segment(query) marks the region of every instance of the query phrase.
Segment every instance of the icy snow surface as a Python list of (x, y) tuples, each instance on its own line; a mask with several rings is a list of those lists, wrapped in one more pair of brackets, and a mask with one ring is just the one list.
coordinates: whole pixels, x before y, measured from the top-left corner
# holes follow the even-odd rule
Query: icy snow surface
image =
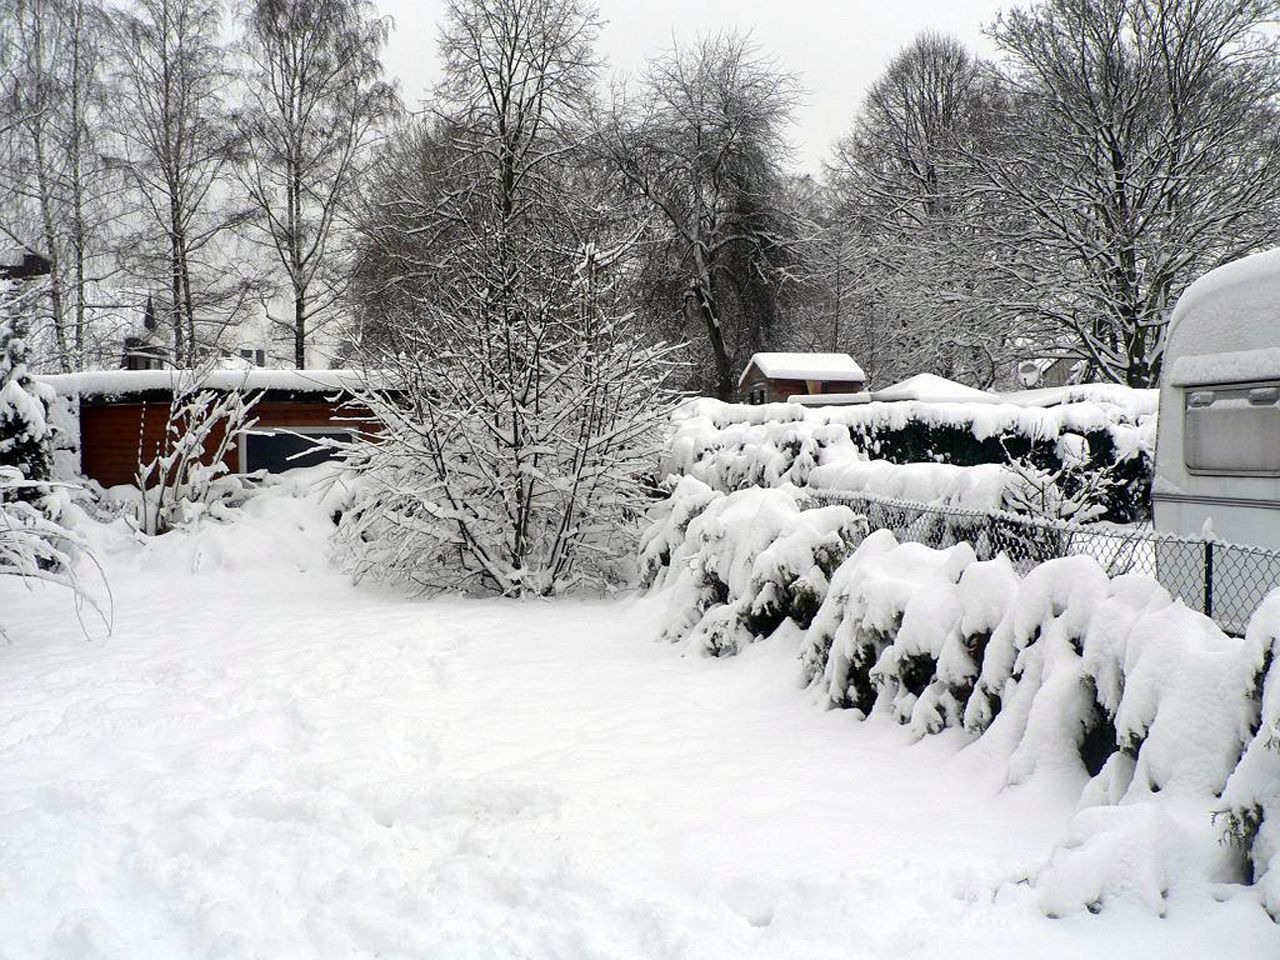
[(410, 599), (350, 585), (324, 563), (327, 510), (320, 501), (266, 496), (247, 505), (244, 520), (138, 544), (119, 526), (91, 531), (116, 598), (115, 636), (85, 641), (64, 595), (0, 581), (0, 609), (11, 641), (0, 650), (0, 956), (18, 958), (708, 958), (1280, 957), (1280, 931), (1247, 896), (1172, 895), (1165, 919), (1134, 907), (1046, 920), (1022, 879), (1047, 857), (1072, 817), (1074, 792), (1047, 774), (1015, 787), (955, 730), (913, 744), (911, 732), (888, 721), (817, 710), (794, 682), (800, 637), (783, 633), (727, 661), (685, 657), (657, 642), (659, 604), (631, 599), (542, 603)]

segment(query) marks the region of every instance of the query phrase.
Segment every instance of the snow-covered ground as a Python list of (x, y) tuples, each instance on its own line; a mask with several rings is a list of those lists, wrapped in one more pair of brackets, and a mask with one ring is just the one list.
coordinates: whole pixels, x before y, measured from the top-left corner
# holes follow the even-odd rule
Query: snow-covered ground
[(1066, 830), (1081, 784), (1045, 776), (1002, 790), (1004, 772), (952, 731), (912, 744), (906, 729), (880, 718), (858, 723), (849, 712), (819, 710), (797, 683), (797, 638), (756, 643), (734, 660), (705, 660), (656, 643), (662, 604), (645, 599), (539, 602), (415, 600), (349, 584), (323, 560), (324, 516), (315, 503), (272, 497), (250, 502), (243, 522), (159, 538), (144, 549), (116, 530), (95, 539), (115, 598), (115, 634), (86, 642), (64, 595), (0, 584), (8, 640), (0, 657), (0, 957), (764, 958), (1065, 957), (1259, 958), (1280, 956), (1280, 927), (1235, 886), (1172, 891), (1164, 918), (1135, 905), (1047, 920), (1021, 878), (1044, 862)]

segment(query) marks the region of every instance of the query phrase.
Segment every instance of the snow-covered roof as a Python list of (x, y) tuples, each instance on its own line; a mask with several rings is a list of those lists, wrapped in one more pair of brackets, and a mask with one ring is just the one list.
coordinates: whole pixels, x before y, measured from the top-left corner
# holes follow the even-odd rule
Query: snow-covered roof
[(768, 378), (788, 380), (854, 381), (862, 382), (866, 379), (863, 370), (849, 354), (841, 353), (762, 352), (754, 354), (739, 379), (740, 386), (753, 366)]
[(1280, 377), (1280, 248), (1248, 256), (1210, 271), (1191, 284), (1179, 299), (1172, 317), (1165, 359), (1169, 383), (1180, 385), (1219, 382), (1233, 382)]
[(908, 378), (884, 389), (876, 390), (871, 393), (871, 399), (877, 401), (891, 401), (914, 400), (934, 402), (975, 402), (998, 403), (1002, 399), (996, 395), (929, 373), (922, 373)]
[[(322, 393), (359, 387), (363, 376), (355, 370), (275, 370), (258, 368), (249, 370), (215, 370), (201, 376), (201, 386), (222, 390), (281, 390)], [(38, 378), (63, 395), (111, 395), (170, 390), (191, 376), (190, 371), (163, 369), (159, 370), (114, 370), (45, 375)]]

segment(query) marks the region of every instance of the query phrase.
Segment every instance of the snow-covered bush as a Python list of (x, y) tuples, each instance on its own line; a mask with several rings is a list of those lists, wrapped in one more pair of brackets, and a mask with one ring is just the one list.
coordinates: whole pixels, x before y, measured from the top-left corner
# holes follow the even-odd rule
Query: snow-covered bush
[[(110, 629), (110, 614), (85, 587), (78, 572), (77, 559), (89, 557), (81, 540), (58, 520), (58, 501), (47, 483), (30, 481), (16, 467), (0, 465), (0, 578), (11, 577), (29, 584), (37, 582), (50, 583), (70, 589), (79, 611), (90, 610)], [(3, 610), (0, 610), (0, 638), (4, 637)]]
[(1089, 503), (1103, 506), (1100, 518), (1123, 523), (1147, 517), (1155, 432), (1155, 391), (1123, 391), (1119, 396), (1101, 395), (1046, 409), (1012, 404), (877, 402), (852, 406), (807, 408), (797, 404), (737, 405), (702, 399), (685, 404), (676, 414), (662, 472), (695, 476), (724, 493), (750, 485), (822, 485), (978, 509), (1018, 506), (1002, 498), (1011, 478), (1006, 467), (1012, 459), (1061, 482), (1064, 503), (1077, 498), (1083, 481), (1098, 473), (1107, 479), (1090, 491)]
[(670, 569), (673, 552), (685, 542), (689, 524), (702, 513), (711, 502), (724, 496), (722, 492), (713, 489), (695, 477), (686, 476), (678, 479), (669, 496), (650, 508), (648, 516), (650, 524), (640, 540), (640, 586), (645, 589), (661, 584)]
[(561, 593), (579, 584), (601, 586), (633, 579), (634, 547), (655, 491), (654, 465), (675, 396), (667, 385), (674, 363), (672, 346), (649, 342), (633, 314), (624, 312), (609, 284), (595, 277), (595, 251), (590, 249), (578, 266), (557, 261), (547, 267), (546, 289), (514, 291), (500, 330), (478, 337), (477, 324), (494, 322), (483, 299), (470, 294), (428, 319), (414, 318), (369, 360), (379, 379), (395, 383), (395, 393), (369, 389), (356, 391), (381, 425), (376, 442), (351, 444), (346, 461), (358, 477), (354, 502), (342, 517), (337, 541), (355, 577), (371, 576), (424, 589), (455, 589), (512, 595)]
[[(1280, 620), (1280, 590), (1259, 610), (1245, 638), (1229, 636), (1145, 575), (1109, 576), (1091, 556), (1070, 556), (1040, 564), (1021, 575), (1004, 556), (980, 562), (966, 543), (941, 551), (913, 542), (899, 544), (888, 529), (868, 534), (855, 518), (830, 514), (811, 524), (794, 488), (753, 488), (719, 496), (704, 483), (685, 478), (681, 496), (688, 499), (661, 516), (692, 515), (681, 541), (678, 523), (665, 523), (660, 539), (672, 569), (654, 582), (664, 585), (669, 614), (663, 637), (718, 656), (773, 634), (798, 645), (801, 674), (822, 703), (907, 724), (918, 737), (957, 727), (974, 740), (971, 747), (1003, 763), (1010, 786), (1048, 775), (1055, 783), (1083, 785), (1069, 838), (1030, 879), (1045, 914), (1058, 916), (1128, 900), (1160, 912), (1180, 881), (1257, 881), (1263, 905), (1280, 919)], [(814, 543), (830, 550), (806, 586), (805, 618), (790, 617), (791, 630), (775, 633), (789, 588), (814, 552)]]
[(802, 629), (810, 625), (827, 591), (829, 576), (866, 532), (865, 525), (848, 507), (836, 506), (802, 511), (795, 488), (750, 488), (725, 496), (708, 497), (706, 485), (682, 481), (676, 492), (673, 516), (696, 514), (687, 524), (683, 541), (669, 552), (670, 601), (662, 638), (671, 642), (684, 641), (704, 652), (718, 656), (737, 652), (744, 646), (771, 633), (788, 619)]
[(146, 452), (140, 449), (136, 483), (139, 493), (135, 518), (143, 534), (156, 535), (197, 520), (221, 497), (232, 490), (235, 485), (217, 483), (228, 471), (226, 458), (241, 436), (257, 422), (251, 413), (262, 394), (247, 397), (241, 390), (215, 391), (204, 387), (200, 375), (194, 374), (182, 379), (173, 389), (162, 446), (151, 459), (145, 461)]
[(1003, 494), (1003, 508), (1009, 512), (1047, 519), (1082, 523), (1104, 518), (1108, 513), (1107, 498), (1113, 483), (1111, 478), (1116, 464), (1092, 466), (1086, 439), (1078, 434), (1064, 433), (1057, 441), (1057, 466), (1043, 468), (1028, 456), (1018, 457), (1006, 450), (1009, 478)]

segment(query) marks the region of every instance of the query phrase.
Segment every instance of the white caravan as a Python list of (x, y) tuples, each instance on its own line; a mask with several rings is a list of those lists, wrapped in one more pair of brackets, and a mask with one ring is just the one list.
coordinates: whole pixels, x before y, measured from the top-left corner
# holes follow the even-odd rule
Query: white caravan
[[(1280, 248), (1241, 259), (1207, 273), (1188, 288), (1178, 302), (1172, 318), (1163, 360), (1153, 498), (1154, 523), (1158, 531), (1280, 550)], [(1214, 608), (1220, 617), (1247, 611), (1227, 611), (1235, 591), (1220, 588), (1249, 572), (1233, 568), (1239, 564), (1258, 562), (1242, 551), (1218, 551), (1217, 567), (1211, 549), (1199, 564), (1169, 545), (1157, 550), (1161, 580), (1190, 603)]]

